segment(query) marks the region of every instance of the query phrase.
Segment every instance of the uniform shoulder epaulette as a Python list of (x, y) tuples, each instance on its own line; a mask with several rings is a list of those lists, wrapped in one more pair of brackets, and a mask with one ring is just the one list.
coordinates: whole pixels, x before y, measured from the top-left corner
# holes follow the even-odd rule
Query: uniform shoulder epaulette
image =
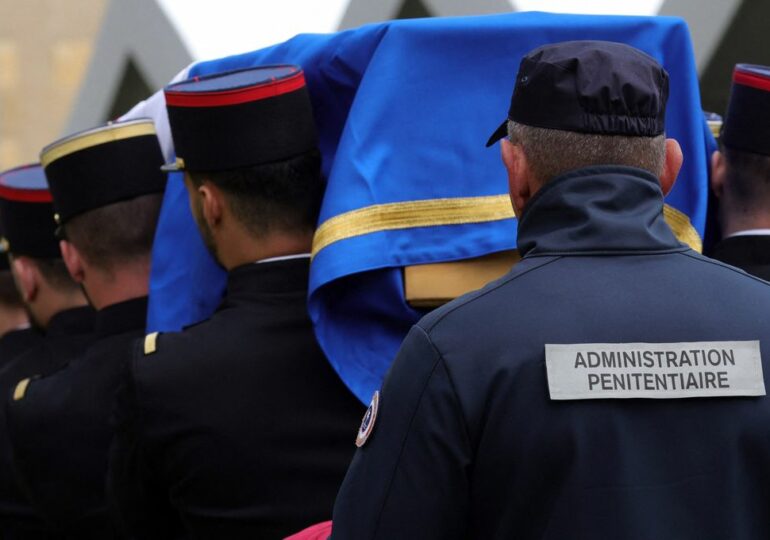
[(159, 332), (153, 332), (146, 335), (144, 341), (144, 345), (143, 349), (144, 351), (144, 355), (149, 355), (155, 353), (157, 349), (157, 339), (159, 335)]
[(23, 379), (17, 383), (14, 389), (13, 396), (13, 401), (19, 401), (23, 399), (26, 393), (28, 387), (32, 379), (31, 376)]

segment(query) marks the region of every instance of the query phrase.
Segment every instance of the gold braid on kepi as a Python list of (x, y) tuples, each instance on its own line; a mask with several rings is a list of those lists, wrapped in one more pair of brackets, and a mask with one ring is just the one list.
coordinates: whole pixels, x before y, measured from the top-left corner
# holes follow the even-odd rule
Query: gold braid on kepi
[(54, 208), (62, 225), (74, 216), (90, 210), (143, 195), (162, 192), (165, 188), (166, 178), (160, 167), (165, 163), (152, 119), (139, 119), (125, 122), (116, 122), (68, 136), (45, 147), (40, 157), (53, 196)]

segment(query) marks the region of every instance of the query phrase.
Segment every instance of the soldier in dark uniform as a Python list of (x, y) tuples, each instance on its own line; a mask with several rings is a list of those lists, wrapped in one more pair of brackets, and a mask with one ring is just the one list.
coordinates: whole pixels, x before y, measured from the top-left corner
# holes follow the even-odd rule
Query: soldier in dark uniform
[(744, 270), (765, 280), (770, 280), (770, 67), (740, 64), (734, 68), (731, 95), (720, 141), (720, 149), (712, 155), (711, 187), (719, 202), (719, 219), (723, 238), (714, 248), (710, 256)]
[(23, 302), (14, 282), (7, 255), (7, 246), (0, 242), (0, 369), (8, 361), (37, 343), (42, 337), (42, 331), (31, 324)]
[(663, 217), (664, 196), (671, 188), (683, 158), (677, 143), (663, 135), (669, 76), (653, 58), (619, 43), (578, 41), (543, 46), (522, 59), (507, 119), (487, 144), (499, 140), (514, 209), (519, 217), (518, 248), (524, 258), (504, 277), (433, 312), (412, 328), (360, 428), (357, 451), (334, 505), (334, 540), (508, 538), (529, 539), (756, 539), (770, 536), (770, 404), (765, 395), (765, 374), (770, 373), (770, 284), (700, 255), (677, 241)]
[(12, 451), (6, 435), (5, 402), (18, 381), (30, 376), (51, 373), (82, 352), (90, 341), (94, 315), (78, 285), (71, 279), (62, 260), (55, 234), (54, 212), (42, 167), (38, 164), (15, 168), (0, 175), (0, 226), (5, 234), (1, 242), (8, 247), (12, 270), (21, 295), (36, 326), (45, 330), (45, 336), (31, 348), (4, 364), (0, 371), (0, 392), (3, 397), (0, 415), (0, 537), (4, 539), (25, 538), (49, 538), (49, 528), (36, 513), (16, 481), (16, 476), (12, 466)]
[(42, 151), (41, 158), (49, 183), (62, 237), (61, 250), (70, 275), (81, 284), (95, 310), (94, 341), (85, 352), (62, 369), (44, 377), (23, 379), (16, 387), (8, 408), (8, 425), (17, 470), (35, 506), (56, 529), (70, 538), (112, 538), (114, 530), (108, 516), (104, 489), (109, 445), (112, 437), (110, 418), (123, 361), (132, 341), (144, 334), (151, 246), (165, 184), (165, 177), (159, 170), (163, 159), (152, 121), (139, 121), (114, 124), (80, 133), (51, 144)]
[(167, 538), (170, 524), (180, 519), (190, 538), (279, 538), (330, 516), (336, 492), (352, 455), (351, 425), (355, 426), (364, 409), (338, 377), (318, 346), (306, 308), (311, 244), (321, 199), (322, 183), (313, 116), (302, 70), (291, 65), (238, 71), (176, 83), (165, 90), (171, 130), (177, 154), (176, 167), (184, 170), (192, 211), (207, 247), (229, 273), (225, 299), (211, 318), (180, 333), (148, 335), (131, 363), (127, 389), (119, 396), (118, 427), (110, 467), (110, 484), (123, 525), (131, 538)]
[(8, 361), (38, 343), (43, 335), (40, 329), (31, 325), (20, 296), (15, 286), (4, 247), (0, 246), (0, 369)]

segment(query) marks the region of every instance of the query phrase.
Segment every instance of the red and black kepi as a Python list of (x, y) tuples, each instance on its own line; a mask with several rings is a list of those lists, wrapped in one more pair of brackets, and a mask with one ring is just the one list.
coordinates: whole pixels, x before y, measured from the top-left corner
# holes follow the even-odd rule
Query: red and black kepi
[(40, 164), (29, 164), (0, 173), (0, 230), (3, 238), (0, 242), (6, 251), (14, 255), (21, 255), (47, 259), (60, 257), (58, 242), (54, 235), (56, 227), (51, 196), (43, 169)]
[(727, 113), (724, 122), (720, 139), (722, 144), (732, 149), (770, 156), (770, 67), (746, 64), (737, 64), (734, 69), (732, 84)]
[(316, 148), (317, 138), (312, 108), (301, 68), (290, 65), (274, 65), (231, 71), (203, 77), (197, 77), (170, 85), (164, 90), (171, 131), (177, 157), (175, 163), (167, 165), (164, 170), (214, 171), (235, 169), (288, 159)]
[(142, 195), (162, 192), (165, 188), (166, 178), (160, 169), (164, 160), (153, 122), (147, 118), (123, 122), (116, 122), (68, 136), (45, 147), (41, 153), (41, 162), (48, 180), (58, 222), (62, 224), (79, 214), (114, 203), (132, 199)]

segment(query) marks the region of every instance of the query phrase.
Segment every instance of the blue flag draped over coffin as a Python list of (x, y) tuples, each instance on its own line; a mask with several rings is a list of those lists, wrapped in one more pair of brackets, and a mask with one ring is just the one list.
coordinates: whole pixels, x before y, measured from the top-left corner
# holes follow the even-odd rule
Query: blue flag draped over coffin
[[(667, 111), (667, 134), (680, 142), (686, 159), (677, 183), (667, 199), (666, 217), (681, 239), (699, 249), (705, 220), (707, 189), (707, 134), (700, 109), (700, 97), (688, 29), (678, 18), (588, 16), (526, 13), (494, 16), (396, 21), (328, 35), (301, 35), (275, 47), (191, 66), (190, 76), (262, 64), (295, 63), (303, 66), (313, 101), (328, 184), (315, 240), (308, 307), (320, 342), (338, 374), (364, 403), (379, 385), (406, 332), (423, 313), (406, 304), (402, 267), (423, 263), (460, 260), (515, 248), (516, 224), (507, 196), (506, 176), (496, 148), (484, 149), (486, 139), (504, 117), (521, 55), (544, 43), (582, 39), (600, 39), (629, 43), (647, 52), (660, 61), (671, 75), (671, 93)], [(171, 178), (156, 239), (151, 285), (150, 330), (172, 330), (207, 317), (218, 303), (224, 284), (224, 273), (210, 260), (197, 236), (180, 178)]]

